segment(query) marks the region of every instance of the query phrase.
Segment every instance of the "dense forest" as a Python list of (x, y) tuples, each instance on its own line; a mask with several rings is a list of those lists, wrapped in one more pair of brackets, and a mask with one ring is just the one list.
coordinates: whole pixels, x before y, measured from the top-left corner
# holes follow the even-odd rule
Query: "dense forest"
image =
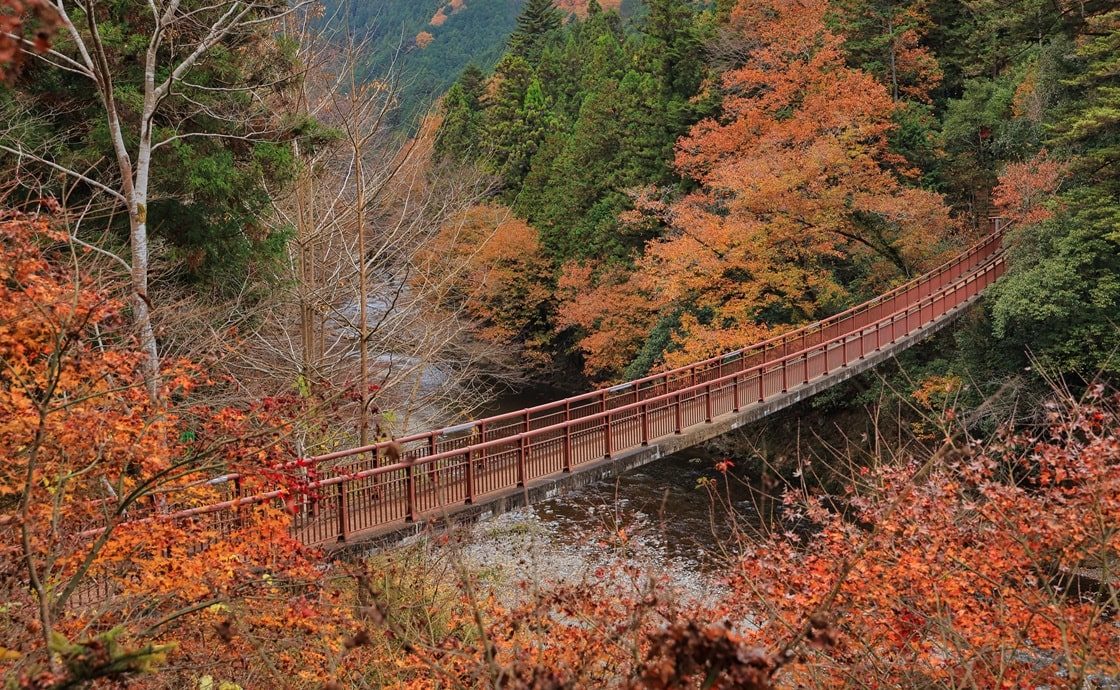
[[(993, 348), (981, 360), (957, 359), (953, 371), (979, 379), (1007, 376), (1037, 358), (1044, 369), (1091, 380), (1100, 372), (1116, 372), (1116, 330), (1111, 323), (1116, 247), (1110, 126), (1108, 58), (1096, 11), (1070, 12), (1023, 3), (1005, 7), (926, 2), (881, 7), (858, 2), (822, 7), (763, 31), (756, 16), (732, 12), (729, 4), (701, 12), (688, 3), (651, 1), (641, 33), (627, 32), (619, 17), (592, 4), (588, 19), (567, 24), (545, 3), (529, 3), (507, 53), (489, 76), (469, 68), (444, 99), (436, 154), (478, 165), (501, 180), (500, 202), (531, 225), (557, 282), (550, 300), (522, 327), (564, 334), (554, 345), (564, 348), (575, 338), (589, 375), (632, 378), (656, 366), (679, 364), (753, 342), (788, 324), (811, 322), (919, 273), (986, 230), (992, 215), (1011, 220), (1012, 274), (997, 287), (987, 305), (986, 322), (962, 337), (985, 340)], [(1085, 35), (1102, 45), (1075, 48)], [(753, 54), (762, 66), (743, 62)]]
[[(514, 29), (524, 0), (426, 0), (397, 0), (373, 3), (351, 3), (332, 0), (324, 4), (323, 25), (330, 27), (346, 26), (348, 30), (368, 37), (368, 49), (363, 56), (361, 69), (364, 78), (381, 78), (392, 73), (399, 79), (398, 92), (399, 106), (392, 115), (394, 127), (413, 132), (420, 119), (447, 90), (462, 70), (472, 64), (488, 72), (504, 52), (506, 39)], [(607, 0), (626, 20), (640, 16), (643, 6), (638, 0)], [(581, 14), (586, 14), (586, 0), (567, 0), (564, 9)]]
[[(234, 0), (102, 4), (91, 0), (0, 0), (0, 166), (0, 663), (5, 688), (461, 688), (1113, 687), (1120, 676), (1120, 528), (1120, 170), (1120, 5), (1114, 0), (621, 0), (465, 0), (314, 5)], [(399, 462), (405, 431), (469, 419), (496, 389), (529, 381), (608, 384), (723, 353), (825, 317), (918, 276), (985, 236), (1000, 217), (1008, 271), (958, 323), (876, 378), (862, 377), (793, 412), (839, 428), (804, 453), (794, 437), (783, 460), (731, 449), (696, 486), (717, 511), (732, 511), (732, 532), (711, 536), (713, 595), (689, 598), (631, 559), (637, 532), (615, 507), (588, 541), (607, 561), (575, 582), (468, 569), (456, 550), (458, 535), (433, 537), (449, 549), (327, 554), (304, 546), (292, 515), (319, 512), (333, 477), (354, 475), (331, 451), (382, 442), (372, 461)], [(740, 482), (766, 507), (753, 525), (729, 497)], [(360, 497), (376, 503), (384, 487), (365, 477)]]

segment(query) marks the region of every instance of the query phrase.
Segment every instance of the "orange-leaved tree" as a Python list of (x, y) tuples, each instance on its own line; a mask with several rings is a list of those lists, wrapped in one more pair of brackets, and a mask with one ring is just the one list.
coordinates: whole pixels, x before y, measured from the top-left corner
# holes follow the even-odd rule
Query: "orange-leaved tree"
[(700, 183), (702, 188), (677, 203), (671, 236), (649, 247), (646, 270), (665, 276), (666, 285), (677, 287), (679, 298), (692, 302), (698, 319), (681, 330), (683, 358), (712, 354), (728, 344), (723, 332), (741, 330), (749, 338), (756, 323), (797, 323), (818, 318), (848, 301), (849, 295), (866, 296), (931, 264), (952, 226), (940, 195), (904, 186), (888, 167), (900, 163), (887, 145), (895, 106), (885, 88), (866, 72), (846, 66), (841, 37), (826, 28), (827, 1), (740, 0), (729, 21), (745, 57), (743, 65), (722, 75), (725, 97), (721, 118), (702, 121), (677, 145), (677, 170)]
[(464, 313), (477, 327), (477, 337), (504, 348), (518, 348), (520, 355), (530, 362), (541, 365), (547, 358), (546, 347), (549, 335), (549, 317), (554, 304), (550, 292), (551, 270), (540, 250), (540, 243), (536, 231), (523, 220), (513, 216), (510, 210), (499, 205), (482, 204), (469, 207), (453, 215), (443, 223), (438, 234), (419, 253), (417, 274), (413, 281), (417, 288), (434, 285), (438, 288), (424, 291), (441, 309)]
[(1001, 173), (998, 184), (993, 193), (993, 202), (1004, 218), (1022, 225), (1032, 225), (1053, 217), (1058, 202), (1057, 193), (1062, 184), (1070, 175), (1068, 162), (1053, 159), (1045, 148), (1028, 161), (1009, 163)]
[[(0, 223), (0, 452), (0, 586), (2, 590), (0, 668), (16, 687), (68, 687), (102, 677), (118, 677), (152, 669), (173, 647), (166, 638), (198, 611), (229, 611), (249, 600), (281, 601), (307, 594), (312, 568), (288, 533), (289, 518), (282, 503), (242, 506), (238, 511), (185, 516), (180, 511), (295, 481), (282, 468), (287, 457), (283, 442), (296, 410), (272, 400), (241, 409), (204, 407), (191, 402), (207, 378), (188, 363), (174, 366), (163, 380), (165, 406), (156, 408), (144, 387), (139, 354), (128, 339), (120, 302), (83, 281), (73, 246), (44, 219), (7, 213)], [(287, 626), (299, 612), (289, 605), (244, 606), (245, 615), (262, 628)], [(182, 644), (203, 642), (195, 635)]]
[(731, 12), (729, 37), (742, 64), (722, 74), (724, 98), (720, 116), (699, 122), (677, 145), (676, 170), (699, 184), (699, 189), (673, 204), (666, 216), (669, 226), (667, 236), (650, 244), (638, 268), (657, 282), (659, 299), (684, 308), (665, 362), (678, 364), (748, 343), (767, 332), (768, 326), (811, 321), (916, 273), (943, 257), (952, 228), (946, 205), (938, 194), (905, 186), (895, 173), (904, 162), (888, 148), (896, 104), (874, 76), (846, 65), (841, 37), (826, 28), (826, 0), (741, 0)]
[[(814, 492), (803, 487), (786, 494), (787, 520), (803, 525), (745, 549), (729, 582), (734, 592), (717, 614), (752, 623), (743, 629), (745, 639), (763, 645), (789, 639), (784, 649), (795, 651), (780, 678), (791, 687), (946, 687), (969, 688), (1086, 687), (1117, 674), (1120, 631), (1113, 618), (1120, 600), (1120, 441), (1120, 397), (1096, 386), (1084, 400), (1055, 401), (1048, 406), (1045, 422), (1028, 431), (1006, 432), (986, 444), (962, 440), (956, 431), (939, 451), (922, 460), (904, 458), (854, 474), (846, 494)], [(944, 429), (960, 427), (949, 409), (940, 422)]]

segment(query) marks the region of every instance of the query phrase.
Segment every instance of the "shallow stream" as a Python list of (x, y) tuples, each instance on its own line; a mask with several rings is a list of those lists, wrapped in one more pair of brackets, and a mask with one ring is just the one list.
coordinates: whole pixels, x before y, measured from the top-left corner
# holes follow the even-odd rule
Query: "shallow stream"
[[(725, 477), (714, 468), (720, 458), (699, 447), (667, 456), (614, 479), (597, 482), (524, 509), (536, 519), (556, 530), (557, 541), (574, 545), (624, 532), (628, 538), (636, 538), (664, 553), (665, 557), (685, 567), (702, 570), (711, 567), (735, 532), (736, 521), (741, 527), (756, 526), (758, 513), (752, 492), (744, 481), (734, 476)], [(523, 409), (562, 398), (564, 394), (556, 389), (538, 387), (499, 397), (488, 415)]]

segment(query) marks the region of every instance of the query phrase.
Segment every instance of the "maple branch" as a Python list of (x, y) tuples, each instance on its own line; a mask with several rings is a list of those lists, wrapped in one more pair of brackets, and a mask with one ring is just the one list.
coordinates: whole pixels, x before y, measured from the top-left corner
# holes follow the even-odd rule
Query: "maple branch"
[[(772, 678), (786, 663), (797, 657), (793, 650), (814, 631), (822, 627), (822, 619), (827, 620), (828, 612), (855, 567), (867, 553), (875, 540), (882, 532), (884, 525), (910, 496), (919, 482), (928, 475), (938, 463), (957, 449), (955, 443), (966, 431), (969, 425), (963, 423), (960, 428), (944, 440), (942, 446), (913, 473), (885, 511), (878, 516), (875, 526), (856, 550), (854, 554), (844, 560), (836, 581), (814, 611), (807, 616), (797, 635), (782, 647), (777, 656), (777, 664), (770, 674)], [(1011, 385), (1006, 382), (997, 392), (987, 399), (970, 416), (970, 420), (977, 418), (990, 405), (991, 401), (1001, 396)]]
[[(897, 267), (907, 277), (912, 276), (912, 270), (894, 248), (884, 241), (885, 247), (880, 247), (858, 234), (844, 230), (839, 227), (828, 226), (824, 230), (834, 233), (852, 241), (862, 244), (881, 256), (887, 259)], [(817, 225), (796, 216), (793, 220), (808, 229), (816, 229)]]
[(152, 636), (163, 626), (185, 616), (218, 604), (223, 604), (223, 600), (219, 598), (213, 598), (211, 599), (196, 603), (179, 609), (168, 614), (158, 621), (139, 633), (139, 637), (148, 637)]

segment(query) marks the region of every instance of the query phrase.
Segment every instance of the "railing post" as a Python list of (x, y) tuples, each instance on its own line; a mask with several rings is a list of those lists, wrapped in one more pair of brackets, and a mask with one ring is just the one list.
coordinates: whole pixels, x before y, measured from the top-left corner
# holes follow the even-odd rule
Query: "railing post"
[(410, 522), (415, 522), (417, 513), (416, 507), (417, 501), (417, 495), (415, 481), (414, 460), (411, 456), (407, 456), (406, 475), (406, 493), (407, 499), (406, 516), (406, 520)]
[(563, 457), (563, 467), (564, 471), (570, 473), (572, 470), (572, 452), (571, 425), (572, 423), (570, 418), (566, 420), (564, 432), (563, 447), (562, 451)]
[(782, 361), (782, 393), (788, 393), (788, 371), (790, 360), (787, 359)]
[[(441, 486), (439, 473), (439, 460), (430, 461), (429, 478), (432, 484), (433, 491), (436, 505), (442, 505), (441, 494)], [(435, 456), (438, 451), (438, 445), (436, 439), (436, 435), (433, 433), (429, 435), (429, 457)]]
[[(486, 426), (485, 421), (478, 422), (479, 438), (479, 442), (484, 443), (486, 442)], [(485, 446), (479, 449), (479, 460), (485, 467), (487, 449)]]
[(736, 413), (740, 412), (739, 384), (740, 378), (737, 374), (732, 380), (733, 406), (732, 410)]
[(466, 492), (466, 503), (473, 504), (475, 496), (475, 488), (474, 461), (472, 457), (472, 452), (468, 449), (466, 456), (466, 481), (467, 485)]
[(344, 476), (338, 484), (338, 513), (339, 541), (343, 542), (347, 541), (349, 534), (348, 502), (346, 496), (347, 481)]
[(518, 486), (524, 487), (526, 483), (526, 466), (528, 450), (528, 439), (527, 435), (523, 435), (520, 440), (519, 444), (518, 463)]
[(712, 406), (712, 387), (710, 383), (707, 383), (705, 390), (706, 401), (705, 406), (705, 422), (710, 423), (713, 417)]
[(681, 434), (683, 429), (682, 414), (682, 397), (680, 391), (676, 395), (676, 400), (675, 423), (676, 427), (675, 432), (677, 434)]
[[(233, 481), (235, 494), (235, 498), (239, 501), (244, 497), (240, 473), (234, 477)], [(237, 516), (237, 523), (239, 527), (242, 523), (240, 516), (241, 516), (240, 504), (238, 504), (235, 513)]]
[(758, 402), (761, 403), (764, 401), (765, 386), (766, 366), (764, 363), (759, 369), (759, 389)]
[(607, 413), (605, 420), (605, 457), (609, 458), (613, 455), (612, 432), (612, 425), (611, 414)]
[(647, 446), (650, 440), (648, 412), (648, 403), (643, 402), (643, 403), (639, 409), (641, 417), (642, 446)]

